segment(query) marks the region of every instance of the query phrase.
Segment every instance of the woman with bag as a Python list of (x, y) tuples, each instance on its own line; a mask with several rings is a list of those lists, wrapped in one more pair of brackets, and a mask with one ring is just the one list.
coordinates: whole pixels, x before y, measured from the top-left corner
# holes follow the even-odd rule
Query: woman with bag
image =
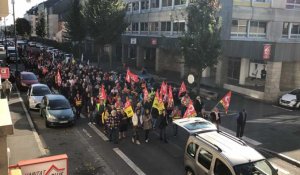
[(152, 130), (152, 119), (149, 109), (147, 109), (146, 108), (145, 113), (143, 116), (143, 128), (145, 132), (145, 142), (148, 143), (149, 141), (149, 133), (151, 128)]

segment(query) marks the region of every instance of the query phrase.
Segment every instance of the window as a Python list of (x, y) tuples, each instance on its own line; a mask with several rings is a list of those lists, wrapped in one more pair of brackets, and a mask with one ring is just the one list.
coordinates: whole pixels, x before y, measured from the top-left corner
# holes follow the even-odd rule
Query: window
[(139, 31), (139, 24), (137, 23), (132, 23), (132, 31)]
[(290, 38), (300, 38), (300, 23), (293, 23), (289, 24), (291, 25), (291, 33)]
[(198, 162), (204, 167), (208, 170), (210, 170), (211, 163), (212, 161), (212, 156), (213, 158), (212, 154), (207, 151), (203, 149), (200, 149), (198, 156)]
[(146, 22), (142, 22), (140, 23), (141, 27), (140, 25), (141, 28), (141, 31), (148, 31), (148, 23)]
[(216, 159), (214, 170), (214, 174), (217, 175), (226, 175), (224, 174), (228, 175), (232, 175), (232, 174), (230, 170), (223, 162), (218, 159)]
[(266, 35), (266, 30), (267, 24), (266, 22), (258, 21), (250, 21), (250, 24), (249, 37), (265, 37)]
[(193, 158), (195, 158), (197, 150), (199, 146), (198, 145), (194, 143), (190, 143), (187, 148), (187, 153)]
[(175, 0), (175, 5), (182, 5), (186, 4), (186, 0)]
[(132, 24), (131, 24), (127, 26), (126, 31), (128, 32), (132, 31)]
[(151, 0), (151, 8), (159, 8), (159, 0)]
[(171, 22), (161, 22), (161, 31), (171, 31)]
[(149, 22), (149, 31), (158, 31), (158, 22)]
[(227, 77), (230, 82), (231, 83), (235, 83), (239, 81), (240, 71), (241, 59), (237, 58), (232, 58), (232, 57), (228, 59), (228, 60)]
[(266, 0), (254, 0), (254, 2), (260, 2), (264, 3), (268, 1)]
[(286, 8), (289, 9), (300, 9), (300, 0), (287, 0), (286, 3)]
[(138, 11), (139, 9), (139, 2), (134, 2), (132, 3), (133, 11)]
[(173, 25), (173, 31), (176, 32), (184, 32), (185, 30), (185, 22), (174, 22)]
[(284, 38), (288, 38), (289, 36), (289, 25), (291, 25), (287, 22), (284, 22), (283, 24), (282, 37)]
[(147, 1), (141, 1), (141, 9), (144, 10), (149, 8), (149, 0), (145, 0)]
[(162, 0), (162, 7), (171, 6), (172, 6), (172, 0)]
[(132, 3), (128, 3), (127, 7), (127, 11), (130, 12), (131, 12), (132, 8)]
[(232, 20), (231, 32), (231, 36), (240, 37), (247, 37), (247, 20)]

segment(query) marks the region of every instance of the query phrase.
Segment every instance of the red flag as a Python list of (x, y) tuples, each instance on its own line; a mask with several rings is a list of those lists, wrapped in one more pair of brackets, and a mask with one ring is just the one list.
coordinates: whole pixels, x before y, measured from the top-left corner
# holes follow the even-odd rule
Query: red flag
[(186, 92), (186, 87), (184, 82), (182, 82), (179, 92), (178, 96), (179, 96), (184, 92)]
[(145, 102), (148, 98), (148, 92), (147, 88), (145, 88), (143, 90), (144, 96), (144, 100)]
[(167, 86), (168, 87), (167, 85), (168, 84), (163, 81), (161, 85), (160, 94), (165, 95), (167, 94), (167, 88), (168, 90)]
[(227, 114), (228, 110), (230, 103), (232, 93), (230, 90), (220, 101), (220, 102), (223, 106), (225, 110), (225, 111)]
[(106, 91), (105, 93), (104, 85), (102, 85), (101, 88), (99, 96), (100, 99), (106, 100), (107, 98)]
[(172, 88), (173, 87), (169, 86), (168, 97), (168, 106), (173, 106), (174, 104), (173, 96), (172, 89)]
[(125, 80), (129, 83), (130, 83), (130, 71), (131, 70), (127, 69), (127, 72)]
[(60, 86), (61, 86), (62, 81), (61, 76), (59, 71), (57, 71), (56, 79), (57, 81), (57, 85)]
[(189, 118), (197, 116), (197, 114), (195, 110), (192, 102), (190, 102), (187, 109), (186, 110), (184, 115), (183, 118)]

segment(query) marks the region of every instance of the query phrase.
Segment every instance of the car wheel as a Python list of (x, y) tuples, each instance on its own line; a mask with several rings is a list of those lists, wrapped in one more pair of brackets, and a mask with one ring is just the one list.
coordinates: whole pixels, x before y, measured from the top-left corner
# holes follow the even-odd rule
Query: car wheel
[(186, 175), (194, 175), (194, 172), (189, 168), (187, 168), (186, 171)]
[(300, 109), (300, 103), (299, 101), (296, 105), (296, 108), (299, 109)]

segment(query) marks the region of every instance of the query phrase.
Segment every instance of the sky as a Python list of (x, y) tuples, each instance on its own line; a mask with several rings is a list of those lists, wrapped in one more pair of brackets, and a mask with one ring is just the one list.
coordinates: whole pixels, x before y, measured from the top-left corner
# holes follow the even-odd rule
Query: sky
[[(19, 18), (23, 18), (27, 10), (28, 10), (32, 7), (46, 0), (15, 0), (15, 9), (16, 19)], [(13, 10), (11, 2), (11, 0), (7, 0), (9, 3), (9, 16), (6, 17), (6, 25), (10, 25), (13, 24)], [(3, 25), (3, 19), (1, 23), (0, 21), (0, 25)], [(29, 1), (31, 2), (28, 2)]]

